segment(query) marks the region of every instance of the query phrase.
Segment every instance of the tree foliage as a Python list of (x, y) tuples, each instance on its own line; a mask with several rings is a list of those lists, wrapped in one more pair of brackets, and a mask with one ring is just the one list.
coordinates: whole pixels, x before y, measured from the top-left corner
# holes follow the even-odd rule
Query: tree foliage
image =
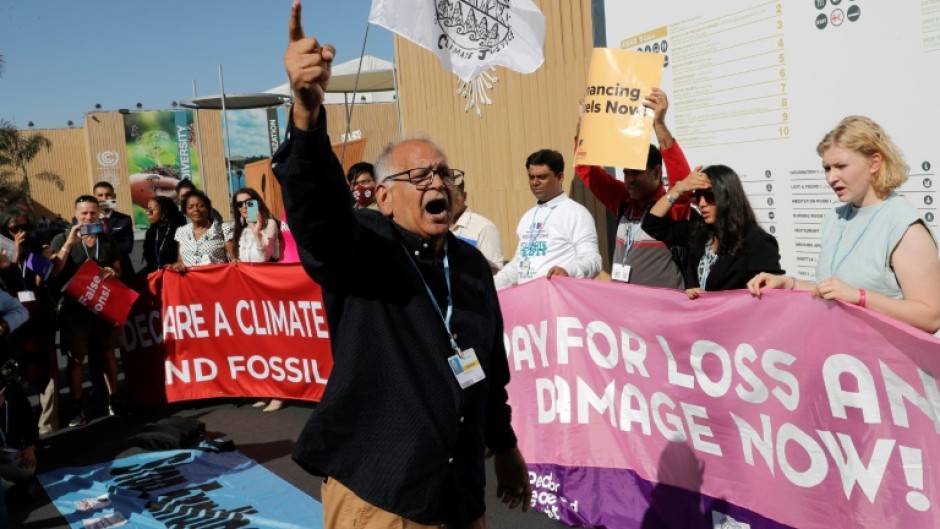
[(31, 195), (30, 178), (52, 183), (61, 191), (64, 190), (64, 180), (60, 175), (47, 171), (41, 171), (35, 174), (30, 174), (27, 168), (29, 163), (43, 150), (51, 150), (52, 143), (48, 138), (38, 133), (23, 134), (10, 122), (0, 118), (0, 202), (6, 204), (16, 200), (24, 200), (31, 204)]

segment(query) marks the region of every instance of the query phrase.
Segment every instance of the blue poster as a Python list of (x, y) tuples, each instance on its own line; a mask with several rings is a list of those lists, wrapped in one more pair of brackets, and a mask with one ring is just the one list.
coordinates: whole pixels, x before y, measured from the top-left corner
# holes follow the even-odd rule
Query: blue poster
[(119, 526), (150, 529), (203, 528), (234, 528), (323, 529), (322, 506), (317, 501), (254, 461), (237, 452), (205, 452), (198, 450), (178, 450), (145, 453), (91, 466), (62, 468), (39, 476), (39, 480), (56, 507), (73, 529), (105, 529)]

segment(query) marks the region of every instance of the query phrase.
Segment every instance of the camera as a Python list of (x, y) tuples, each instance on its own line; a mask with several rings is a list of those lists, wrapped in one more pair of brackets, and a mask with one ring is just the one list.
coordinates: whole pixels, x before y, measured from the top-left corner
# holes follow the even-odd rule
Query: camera
[(104, 227), (102, 222), (98, 221), (98, 222), (83, 224), (80, 227), (80, 235), (95, 235), (103, 233)]
[(0, 388), (5, 388), (13, 386), (27, 387), (28, 383), (20, 374), (19, 365), (15, 359), (8, 357), (0, 362)]

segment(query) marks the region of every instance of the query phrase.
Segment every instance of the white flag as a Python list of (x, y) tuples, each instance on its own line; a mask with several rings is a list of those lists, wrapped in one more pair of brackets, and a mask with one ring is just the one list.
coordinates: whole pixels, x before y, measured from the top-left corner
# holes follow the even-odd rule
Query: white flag
[(544, 61), (543, 48), (545, 29), (545, 18), (531, 0), (373, 0), (369, 19), (371, 23), (382, 26), (435, 53), (445, 67), (467, 82), (490, 67), (498, 65), (523, 73), (530, 73), (538, 69)]

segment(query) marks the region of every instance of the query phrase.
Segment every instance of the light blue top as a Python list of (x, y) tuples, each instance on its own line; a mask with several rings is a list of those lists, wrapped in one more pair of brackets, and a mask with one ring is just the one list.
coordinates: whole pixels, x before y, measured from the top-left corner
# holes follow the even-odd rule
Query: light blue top
[(831, 277), (836, 277), (855, 287), (862, 288), (898, 299), (903, 299), (903, 294), (890, 262), (891, 255), (910, 226), (918, 221), (925, 225), (918, 212), (907, 199), (892, 194), (881, 204), (857, 208), (850, 203), (836, 208), (824, 219), (820, 234), (821, 249), (816, 270), (816, 280), (821, 281)]

